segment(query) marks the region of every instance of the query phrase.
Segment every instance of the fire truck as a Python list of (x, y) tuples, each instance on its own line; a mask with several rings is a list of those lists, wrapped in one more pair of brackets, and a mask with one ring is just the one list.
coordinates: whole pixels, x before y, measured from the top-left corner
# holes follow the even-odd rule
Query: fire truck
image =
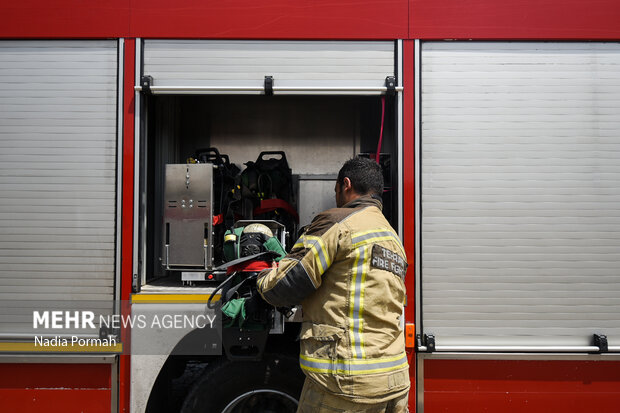
[[(297, 361), (300, 309), (268, 309), (268, 323), (258, 330), (222, 324), (221, 302), (242, 291), (218, 286), (230, 279), (230, 261), (222, 258), (226, 242), (240, 238), (245, 224), (262, 223), (286, 250), (292, 246), (300, 229), (321, 211), (334, 206), (334, 181), (342, 162), (357, 155), (376, 158), (385, 175), (384, 213), (403, 241), (408, 258), (407, 295), (402, 321), (410, 364), (411, 412), (544, 412), (619, 411), (620, 401), (620, 19), (620, 5), (613, 0), (561, 2), (557, 0), (515, 2), (446, 0), (203, 2), (111, 1), (99, 4), (31, 1), (1, 4), (0, 61), (0, 402), (2, 412), (176, 412), (294, 411), (303, 379)], [(268, 196), (278, 179), (258, 173), (251, 206), (243, 203), (243, 172), (260, 163), (285, 166), (287, 196)], [(241, 200), (234, 213), (224, 207), (226, 196)], [(141, 320), (160, 324), (141, 330)]]

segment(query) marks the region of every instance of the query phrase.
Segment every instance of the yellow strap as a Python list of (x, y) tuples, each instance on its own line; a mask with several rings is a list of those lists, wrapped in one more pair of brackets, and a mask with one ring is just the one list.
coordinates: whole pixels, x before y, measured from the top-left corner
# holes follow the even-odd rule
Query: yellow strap
[[(122, 343), (118, 343), (109, 345), (89, 344), (97, 341), (79, 341), (80, 338), (76, 335), (77, 341), (72, 343), (72, 338), (65, 338), (66, 342), (60, 339), (59, 344), (51, 345), (39, 344), (36, 342), (4, 342), (0, 343), (0, 352), (25, 352), (29, 353), (40, 352), (57, 352), (80, 353), (122, 353), (123, 349)], [(82, 340), (99, 340), (97, 339), (81, 339)]]
[[(138, 303), (207, 303), (210, 294), (146, 294), (140, 293), (131, 295), (131, 302), (135, 304)], [(214, 302), (220, 300), (221, 296), (217, 293), (212, 300)]]

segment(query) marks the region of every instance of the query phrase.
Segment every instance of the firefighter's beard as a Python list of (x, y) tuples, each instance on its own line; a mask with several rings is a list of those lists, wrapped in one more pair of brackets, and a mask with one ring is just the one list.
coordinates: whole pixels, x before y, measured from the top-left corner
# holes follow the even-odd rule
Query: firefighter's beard
[(345, 204), (344, 200), (344, 196), (342, 188), (340, 184), (336, 183), (335, 191), (335, 195), (336, 205), (339, 209), (341, 207)]

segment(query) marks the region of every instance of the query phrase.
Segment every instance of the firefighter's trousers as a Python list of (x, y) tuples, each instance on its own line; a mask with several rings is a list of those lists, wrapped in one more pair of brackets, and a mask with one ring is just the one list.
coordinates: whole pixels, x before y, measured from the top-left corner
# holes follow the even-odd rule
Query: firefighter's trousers
[(408, 413), (408, 393), (384, 402), (373, 404), (363, 404), (350, 401), (326, 392), (311, 380), (306, 377), (300, 399), (297, 413), (332, 413), (336, 412), (341, 413)]

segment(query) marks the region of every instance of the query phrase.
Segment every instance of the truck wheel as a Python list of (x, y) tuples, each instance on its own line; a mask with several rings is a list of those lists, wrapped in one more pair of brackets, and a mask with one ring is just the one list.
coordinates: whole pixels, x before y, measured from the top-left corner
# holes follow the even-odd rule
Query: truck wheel
[(303, 385), (304, 377), (300, 369), (297, 358), (286, 355), (265, 354), (261, 361), (251, 362), (231, 362), (227, 360), (212, 363), (194, 385), (190, 391), (180, 413), (295, 413)]

